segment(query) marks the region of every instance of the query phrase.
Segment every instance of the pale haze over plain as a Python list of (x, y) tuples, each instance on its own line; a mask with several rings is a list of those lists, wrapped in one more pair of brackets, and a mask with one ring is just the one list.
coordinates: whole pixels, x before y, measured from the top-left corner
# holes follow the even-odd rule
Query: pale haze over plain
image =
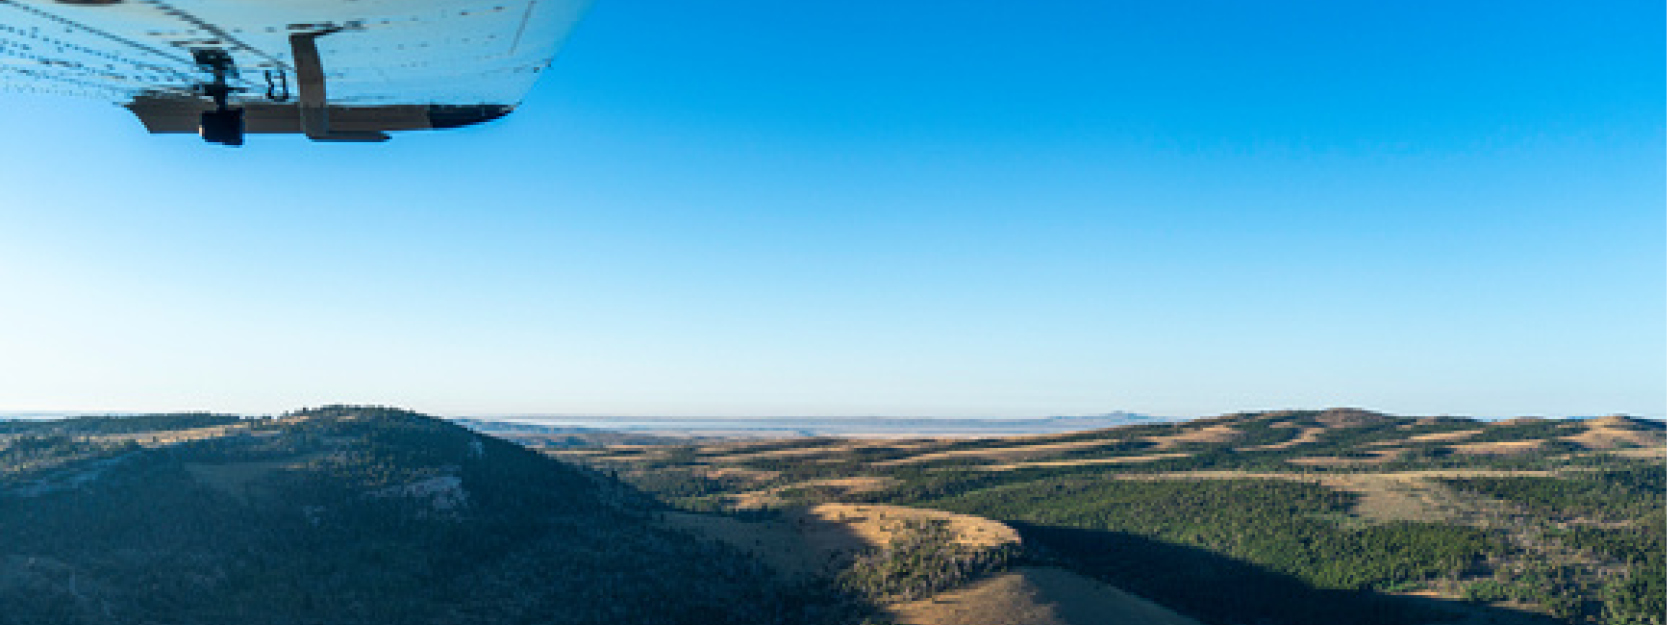
[(1663, 8), (1661, 2), (1270, 2), (812, 3), (599, 0), (523, 107), (502, 122), (456, 132), (402, 134), (386, 145), (314, 145), (293, 137), (254, 136), (241, 151), (206, 145), (191, 136), (149, 137), (128, 113), (104, 103), (0, 93), (0, 410), (274, 412), (323, 403), (380, 403), (445, 414), (1033, 416), (1128, 411), (1184, 417), (1263, 408), (1357, 406), (1405, 414), (1570, 415), (1667, 413), (1667, 220)]

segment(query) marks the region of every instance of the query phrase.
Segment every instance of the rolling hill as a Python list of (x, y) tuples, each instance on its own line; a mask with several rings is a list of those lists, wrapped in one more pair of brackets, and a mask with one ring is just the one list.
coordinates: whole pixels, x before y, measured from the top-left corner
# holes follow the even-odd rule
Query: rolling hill
[(1067, 568), (1206, 623), (1379, 623), (1472, 622), (1663, 623), (1663, 454), (1667, 436), (1660, 422), (1623, 417), (1577, 420), (1525, 419), (1492, 422), (1453, 417), (1400, 417), (1353, 409), (1245, 413), (1184, 422), (1145, 424), (1065, 434), (981, 439), (812, 439), (552, 450), (570, 461), (610, 471), (686, 510), (754, 516), (831, 502), (906, 506), (980, 516), (1010, 524), (1023, 536), (1028, 560)]

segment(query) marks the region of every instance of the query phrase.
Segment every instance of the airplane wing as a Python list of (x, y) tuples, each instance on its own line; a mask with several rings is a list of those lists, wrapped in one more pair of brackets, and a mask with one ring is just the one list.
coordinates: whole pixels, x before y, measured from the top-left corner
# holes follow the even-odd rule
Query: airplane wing
[(0, 0), (0, 90), (78, 95), (108, 100), (130, 109), (151, 133), (198, 133), (211, 142), (241, 146), (245, 133), (302, 133), (318, 141), (380, 141), (391, 131), (454, 128), (496, 119), (512, 111), (551, 62), (590, 0)]

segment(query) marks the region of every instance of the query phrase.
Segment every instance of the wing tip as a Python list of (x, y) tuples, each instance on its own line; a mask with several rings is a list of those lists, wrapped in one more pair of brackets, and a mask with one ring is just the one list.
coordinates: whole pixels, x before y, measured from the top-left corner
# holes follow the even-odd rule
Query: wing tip
[(488, 122), (502, 118), (515, 110), (515, 105), (480, 104), (482, 105), (430, 105), (428, 113), (432, 129), (454, 129)]

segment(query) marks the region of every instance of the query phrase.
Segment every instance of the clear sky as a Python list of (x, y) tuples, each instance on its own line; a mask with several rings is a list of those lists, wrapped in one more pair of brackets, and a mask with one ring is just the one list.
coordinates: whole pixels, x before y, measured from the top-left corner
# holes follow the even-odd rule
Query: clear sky
[(402, 135), (386, 145), (323, 145), (258, 135), (241, 151), (205, 145), (192, 136), (149, 137), (125, 111), (97, 102), (0, 94), (0, 410), (209, 410), (263, 413), (331, 402), (384, 403), (444, 414), (519, 413), (715, 415), (1042, 415), (1132, 411), (1184, 417), (1263, 408), (1357, 406), (1405, 414), (1570, 415), (1667, 413), (1667, 98), (1663, 3), (1226, 1), (844, 2), (600, 0), (518, 113), (486, 128)]

